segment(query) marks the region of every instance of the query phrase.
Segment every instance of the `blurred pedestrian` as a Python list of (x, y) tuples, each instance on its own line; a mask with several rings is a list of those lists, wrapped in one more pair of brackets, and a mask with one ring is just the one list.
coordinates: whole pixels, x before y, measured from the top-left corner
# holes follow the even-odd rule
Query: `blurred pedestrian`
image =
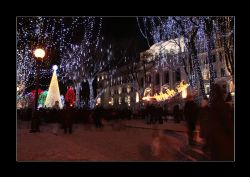
[(209, 116), (209, 112), (208, 99), (206, 98), (201, 101), (201, 107), (199, 112), (199, 116), (198, 116), (200, 123), (200, 136), (204, 141), (204, 147), (205, 149), (208, 148), (208, 138), (209, 140), (208, 133), (208, 126)]
[(184, 111), (185, 118), (187, 122), (188, 128), (188, 135), (189, 145), (194, 145), (194, 133), (196, 125), (197, 118), (198, 114), (197, 115), (198, 110), (198, 106), (197, 105), (194, 101), (193, 95), (192, 94), (188, 94), (187, 96), (187, 100), (185, 104)]
[(67, 133), (71, 134), (72, 132), (73, 121), (72, 118), (72, 108), (68, 102), (66, 102), (66, 109), (64, 111), (64, 122), (63, 120), (64, 128), (64, 133), (67, 134)]
[(53, 134), (57, 135), (58, 133), (59, 127), (60, 129), (59, 118), (60, 118), (59, 113), (59, 109), (60, 109), (59, 105), (59, 101), (55, 101), (55, 103), (53, 107), (52, 107), (54, 111), (54, 116), (56, 117), (53, 117), (55, 121), (55, 123), (53, 129)]
[(213, 97), (211, 101), (211, 108), (209, 120), (209, 144), (211, 151), (211, 160), (227, 161), (230, 160), (230, 161), (234, 159), (234, 122), (232, 113), (229, 105), (225, 103), (224, 98), (224, 94), (222, 89), (219, 84), (215, 84), (214, 87), (214, 92)]

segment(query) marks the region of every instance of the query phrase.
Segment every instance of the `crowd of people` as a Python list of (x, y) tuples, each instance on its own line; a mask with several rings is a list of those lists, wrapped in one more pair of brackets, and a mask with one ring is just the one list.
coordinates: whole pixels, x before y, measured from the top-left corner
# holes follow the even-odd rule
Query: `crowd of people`
[[(99, 105), (93, 110), (85, 108), (77, 109), (66, 103), (65, 109), (59, 109), (59, 104), (57, 101), (53, 108), (48, 109), (40, 108), (36, 113), (37, 118), (35, 122), (37, 131), (39, 131), (39, 125), (44, 122), (47, 123), (56, 123), (55, 134), (57, 134), (59, 127), (63, 128), (65, 133), (72, 133), (72, 125), (75, 123), (94, 124), (96, 128), (102, 128), (103, 126), (102, 120), (107, 120), (107, 121), (123, 119), (130, 119), (139, 118), (144, 120), (148, 124), (157, 124), (155, 123), (163, 124), (163, 122), (168, 120), (167, 117), (172, 116), (175, 122), (186, 121), (188, 130), (188, 141), (191, 146), (195, 145), (195, 138), (194, 133), (198, 124), (200, 127), (200, 136), (204, 141), (204, 150), (208, 150), (211, 154), (211, 160), (233, 160), (234, 152), (234, 109), (232, 103), (232, 99), (229, 93), (225, 99), (225, 97), (222, 88), (215, 83), (213, 97), (209, 102), (207, 98), (205, 98), (198, 104), (194, 99), (194, 95), (188, 93), (183, 109), (180, 109), (179, 105), (174, 106), (171, 112), (169, 110), (166, 106), (162, 107), (158, 105), (148, 104), (143, 108), (136, 112), (132, 112), (129, 108), (121, 109), (116, 109), (112, 108), (106, 109)], [(32, 108), (26, 109), (19, 109), (17, 113), (18, 119), (23, 120), (32, 120), (34, 115)]]

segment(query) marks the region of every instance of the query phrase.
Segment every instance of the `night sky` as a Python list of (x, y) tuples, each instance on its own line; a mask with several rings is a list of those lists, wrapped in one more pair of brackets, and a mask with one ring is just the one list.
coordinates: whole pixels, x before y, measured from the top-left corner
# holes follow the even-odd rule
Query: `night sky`
[(116, 41), (114, 42), (119, 43), (120, 41), (121, 47), (124, 42), (126, 44), (129, 40), (133, 39), (133, 45), (137, 48), (139, 52), (141, 52), (147, 49), (148, 47), (146, 40), (141, 34), (138, 26), (137, 23), (136, 17), (104, 17), (103, 20), (103, 35), (112, 41)]

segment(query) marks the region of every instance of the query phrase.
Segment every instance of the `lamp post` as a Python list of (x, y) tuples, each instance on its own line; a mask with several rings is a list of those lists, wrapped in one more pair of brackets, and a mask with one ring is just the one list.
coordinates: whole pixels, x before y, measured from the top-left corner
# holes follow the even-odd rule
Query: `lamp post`
[(30, 130), (31, 134), (33, 132), (39, 131), (38, 118), (37, 105), (38, 107), (38, 96), (39, 82), (40, 72), (40, 68), (41, 62), (42, 62), (45, 55), (45, 51), (43, 49), (39, 48), (38, 48), (34, 50), (34, 55), (36, 58), (36, 66), (37, 64), (36, 69), (37, 69), (36, 72), (36, 86), (35, 99), (35, 103), (34, 110), (31, 122), (31, 132)]

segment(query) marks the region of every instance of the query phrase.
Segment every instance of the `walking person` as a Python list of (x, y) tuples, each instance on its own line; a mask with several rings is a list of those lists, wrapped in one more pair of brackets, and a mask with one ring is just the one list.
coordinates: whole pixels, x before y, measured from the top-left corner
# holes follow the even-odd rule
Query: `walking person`
[(55, 101), (55, 103), (53, 107), (54, 116), (56, 117), (54, 117), (55, 123), (55, 124), (53, 128), (53, 133), (54, 135), (58, 135), (59, 127), (60, 129), (59, 118), (60, 120), (59, 111), (60, 107), (59, 106), (59, 101)]
[(224, 94), (222, 89), (220, 85), (216, 84), (215, 83), (213, 97), (211, 101), (211, 108), (209, 120), (209, 146), (211, 150), (211, 160), (226, 161), (230, 161), (234, 160), (234, 123), (232, 111), (231, 107), (224, 101)]
[(64, 119), (63, 123), (64, 127), (64, 133), (67, 134), (67, 133), (71, 134), (72, 132), (73, 121), (72, 118), (72, 109), (68, 102), (66, 104), (66, 109), (64, 111)]
[(201, 101), (201, 107), (199, 113), (198, 119), (200, 120), (200, 137), (204, 140), (204, 144), (203, 148), (206, 149), (208, 148), (209, 134), (208, 129), (209, 113), (208, 99), (206, 98)]
[(184, 114), (187, 122), (188, 128), (188, 137), (189, 145), (194, 145), (194, 133), (196, 125), (197, 117), (198, 107), (196, 103), (194, 101), (193, 95), (189, 94), (187, 96), (187, 100), (185, 104), (184, 110)]

